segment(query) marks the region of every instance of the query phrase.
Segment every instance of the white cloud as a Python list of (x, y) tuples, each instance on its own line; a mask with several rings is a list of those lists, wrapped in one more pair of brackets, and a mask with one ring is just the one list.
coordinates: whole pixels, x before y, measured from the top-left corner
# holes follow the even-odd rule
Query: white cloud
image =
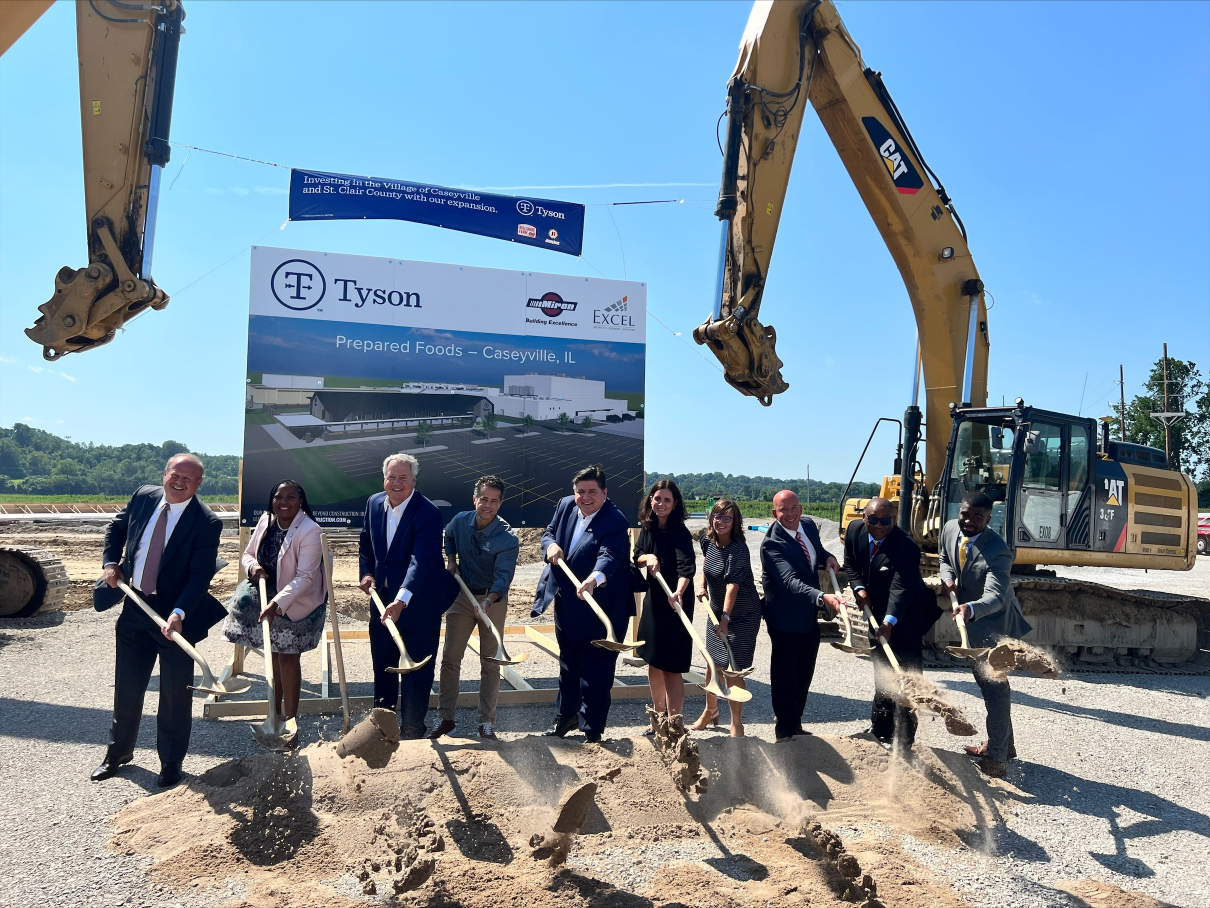
[(52, 370), (56, 374), (69, 381), (73, 382), (77, 381), (76, 377), (69, 374), (60, 370)]
[(38, 423), (43, 421), (31, 416), (25, 416), (21, 417), (20, 421), (24, 423)]
[(15, 363), (20, 361), (16, 358), (0, 354), (0, 363)]
[(38, 366), (28, 365), (27, 367), (31, 372), (38, 373), (45, 371), (44, 367)]
[(259, 194), (271, 196), (284, 196), (289, 194), (289, 189), (279, 187), (257, 186), (256, 185), (255, 190)]

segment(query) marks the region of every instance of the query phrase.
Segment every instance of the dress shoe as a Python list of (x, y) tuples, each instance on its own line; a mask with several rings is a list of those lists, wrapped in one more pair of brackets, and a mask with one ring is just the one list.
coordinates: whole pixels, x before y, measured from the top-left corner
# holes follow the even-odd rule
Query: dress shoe
[(797, 730), (792, 733), (793, 736), (807, 736), (812, 735), (812, 732), (806, 730), (800, 726)]
[(543, 732), (541, 736), (552, 736), (562, 738), (572, 731), (576, 730), (578, 723), (578, 716), (574, 715), (569, 716), (557, 714), (550, 727)]
[(1005, 778), (1006, 772), (1006, 763), (984, 756), (976, 760), (972, 761), (979, 771), (988, 777), (1000, 779)]
[[(971, 745), (963, 746), (966, 753), (972, 756), (983, 757), (987, 755), (988, 744), (986, 741), (977, 746)], [(1010, 745), (1007, 752), (1007, 760), (1014, 760), (1018, 757), (1014, 746)]]
[(494, 726), (490, 723), (484, 723), (479, 726), (479, 735), (481, 739), (498, 740), (497, 736), (494, 731)]
[(107, 757), (92, 772), (90, 776), (91, 780), (95, 782), (103, 781), (117, 774), (120, 767), (131, 762), (132, 756), (127, 757), (114, 760)]
[(168, 788), (177, 785), (182, 779), (182, 773), (179, 766), (168, 766), (162, 768), (157, 778), (157, 786), (161, 788)]
[(602, 739), (601, 733), (593, 732), (585, 732), (585, 743), (601, 743)]
[(432, 740), (436, 740), (443, 736), (448, 735), (455, 730), (456, 724), (454, 720), (444, 719), (440, 723), (427, 737)]

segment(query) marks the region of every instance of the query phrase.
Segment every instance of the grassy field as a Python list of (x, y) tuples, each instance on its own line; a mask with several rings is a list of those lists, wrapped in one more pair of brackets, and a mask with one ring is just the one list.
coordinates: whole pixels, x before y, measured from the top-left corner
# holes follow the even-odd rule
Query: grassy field
[[(740, 508), (741, 514), (746, 518), (772, 519), (771, 514), (772, 503), (768, 501), (760, 501), (742, 500), (737, 502)], [(813, 503), (808, 507), (804, 507), (804, 512), (811, 515), (825, 518), (835, 521), (839, 519), (839, 503)], [(686, 500), (685, 504), (688, 512), (706, 513), (711, 503), (706, 500)]]

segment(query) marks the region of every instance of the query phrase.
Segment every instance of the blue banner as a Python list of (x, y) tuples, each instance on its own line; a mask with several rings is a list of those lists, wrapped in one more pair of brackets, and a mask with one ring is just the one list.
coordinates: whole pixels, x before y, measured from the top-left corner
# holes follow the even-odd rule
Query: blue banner
[(582, 250), (585, 207), (579, 204), (551, 200), (508, 196), (395, 180), (291, 169), (289, 216), (291, 220), (390, 219), (409, 221), (520, 243), (578, 256)]

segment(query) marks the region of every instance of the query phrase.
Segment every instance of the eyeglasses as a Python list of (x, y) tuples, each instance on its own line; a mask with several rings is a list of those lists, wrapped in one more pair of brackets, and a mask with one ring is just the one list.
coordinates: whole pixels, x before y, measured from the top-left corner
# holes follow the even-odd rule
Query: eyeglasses
[(893, 522), (893, 517), (884, 517), (880, 518), (876, 517), (865, 517), (865, 522), (871, 526), (891, 526)]
[(730, 515), (725, 515), (721, 514), (719, 515), (714, 515), (713, 520), (717, 523), (730, 523), (733, 521), (733, 517)]

